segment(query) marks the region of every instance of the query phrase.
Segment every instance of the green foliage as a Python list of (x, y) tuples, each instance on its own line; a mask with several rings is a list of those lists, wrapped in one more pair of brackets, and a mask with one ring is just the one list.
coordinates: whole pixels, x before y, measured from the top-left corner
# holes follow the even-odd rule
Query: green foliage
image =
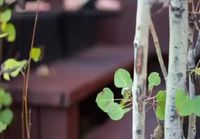
[(189, 97), (184, 90), (179, 90), (181, 89), (177, 90), (175, 99), (176, 109), (179, 115), (182, 116), (187, 116), (193, 114), (197, 115), (195, 116), (200, 116), (200, 96), (196, 96), (195, 98), (191, 99)]
[(4, 91), (6, 90), (0, 89), (0, 133), (3, 132), (12, 121), (13, 117), (13, 112), (8, 108), (12, 103), (12, 98), (9, 92)]
[(30, 52), (30, 56), (33, 60), (34, 62), (38, 62), (40, 60), (41, 54), (41, 49), (39, 48), (33, 47), (35, 48), (32, 48)]
[(15, 26), (11, 23), (6, 23), (8, 24), (4, 24), (2, 28), (2, 31), (7, 34), (7, 41), (10, 42), (14, 42), (16, 38), (16, 31)]
[(103, 91), (102, 91), (98, 94), (96, 98), (96, 102), (98, 106), (102, 111), (107, 112), (107, 109), (108, 105), (114, 101), (114, 96), (112, 91), (108, 88), (104, 88)]
[(12, 103), (12, 98), (10, 94), (4, 90), (2, 89), (0, 89), (0, 108), (5, 107), (9, 107)]
[(116, 87), (121, 88), (131, 88), (132, 84), (132, 80), (130, 75), (128, 71), (124, 69), (120, 69), (122, 68), (118, 69), (115, 73), (114, 78), (114, 83)]
[(165, 90), (161, 90), (157, 93), (156, 98), (157, 105), (156, 110), (156, 117), (160, 119), (158, 120), (164, 120), (165, 110), (166, 96), (166, 91)]
[(0, 36), (0, 38), (3, 38), (7, 36), (9, 34), (5, 33), (1, 33)]
[(26, 65), (27, 64), (27, 60), (18, 61), (12, 58), (8, 59), (1, 65), (1, 70), (3, 73), (3, 78), (6, 80), (10, 80), (10, 77), (16, 77), (23, 69)]
[(10, 21), (12, 13), (11, 9), (5, 9), (5, 10), (0, 12), (0, 21), (2, 22), (6, 22)]
[(8, 108), (5, 109), (1, 111), (0, 112), (0, 122), (4, 123), (4, 124), (8, 125), (12, 122), (13, 116), (13, 115), (12, 111)]
[(125, 112), (121, 106), (117, 103), (113, 102), (109, 103), (109, 104), (107, 108), (107, 113), (112, 120), (120, 120), (123, 116)]
[(123, 98), (117, 100), (122, 100), (118, 103), (114, 102), (114, 95), (112, 91), (108, 88), (104, 88), (100, 93), (99, 92), (96, 98), (96, 102), (99, 108), (106, 113), (107, 113), (111, 120), (119, 120), (123, 117), (125, 113), (129, 112), (132, 109), (127, 107), (129, 105), (128, 103), (130, 102), (130, 98), (132, 94), (131, 92), (132, 80), (130, 75), (129, 72), (124, 69), (118, 69), (115, 73), (114, 78), (114, 82), (115, 86), (122, 89), (121, 92), (123, 96)]
[(156, 86), (160, 85), (161, 81), (161, 79), (159, 75), (160, 74), (156, 72), (152, 72), (148, 77), (148, 87), (149, 91), (153, 89), (154, 86)]
[(7, 126), (8, 125), (1, 122), (0, 123), (0, 133), (2, 133), (5, 129), (6, 131)]
[[(107, 113), (110, 118), (110, 119), (115, 120), (120, 120), (124, 115), (126, 113), (131, 110), (129, 109), (131, 108), (125, 108), (124, 105), (119, 104), (115, 102), (114, 101), (114, 96), (112, 91), (108, 88), (104, 88), (103, 91), (102, 91), (98, 94), (96, 98), (96, 102), (99, 108), (106, 113)], [(127, 103), (127, 100), (126, 101)]]

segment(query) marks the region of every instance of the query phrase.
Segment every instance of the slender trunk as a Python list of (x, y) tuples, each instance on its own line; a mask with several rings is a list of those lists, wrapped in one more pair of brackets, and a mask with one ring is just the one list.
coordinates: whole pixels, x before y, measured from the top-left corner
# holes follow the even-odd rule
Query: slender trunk
[[(193, 38), (194, 30), (193, 28), (189, 26), (188, 44), (188, 51), (187, 62), (187, 66), (188, 70), (196, 68), (195, 67), (195, 49), (193, 49)], [(187, 139), (195, 139), (196, 133), (196, 116), (193, 114), (189, 116), (189, 120), (188, 133)], [(194, 98), (195, 96), (195, 89), (194, 78), (194, 74), (192, 73), (193, 74), (189, 74), (189, 94), (190, 98)]]
[(183, 138), (183, 134), (181, 121), (179, 116), (176, 112), (175, 105), (175, 96), (177, 89), (185, 89), (186, 85), (186, 67), (187, 59), (188, 37), (188, 7), (187, 0), (171, 0), (170, 6), (169, 6), (170, 28), (170, 41), (169, 62), (168, 72), (167, 85), (167, 96), (166, 100), (165, 119), (165, 139), (181, 139)]
[(143, 99), (146, 94), (145, 95), (146, 90), (146, 86), (147, 66), (148, 44), (149, 34), (150, 12), (150, 9), (151, 5), (149, 0), (138, 0), (137, 7), (137, 8), (136, 29), (134, 43), (134, 83), (132, 88), (133, 96), (133, 109), (132, 114), (133, 118), (132, 127), (132, 139), (144, 139), (145, 133), (145, 104), (143, 103)]

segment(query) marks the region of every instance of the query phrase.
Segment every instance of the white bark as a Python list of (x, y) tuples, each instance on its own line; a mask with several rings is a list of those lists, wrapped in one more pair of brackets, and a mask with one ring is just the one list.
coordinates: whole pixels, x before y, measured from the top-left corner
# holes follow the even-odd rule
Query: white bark
[[(193, 28), (189, 27), (188, 44), (188, 49), (187, 64), (188, 70), (196, 68), (195, 67), (195, 49), (193, 49), (193, 36), (194, 32)], [(187, 139), (195, 139), (196, 133), (196, 116), (193, 114), (189, 116), (189, 117), (188, 134)], [(189, 94), (190, 98), (194, 98), (195, 96), (195, 89), (194, 78), (194, 74), (190, 74), (189, 77)]]
[(188, 15), (187, 0), (171, 0), (171, 3), (169, 7), (170, 25), (170, 41), (169, 62), (168, 72), (167, 85), (167, 96), (166, 100), (165, 117), (165, 139), (182, 139), (183, 137), (183, 133), (180, 118), (176, 112), (175, 105), (175, 96), (177, 89), (185, 89), (186, 81), (186, 68), (187, 58), (188, 36)]
[(143, 103), (143, 99), (145, 95), (146, 89), (146, 85), (147, 67), (147, 63), (148, 45), (149, 33), (150, 13), (150, 9), (151, 5), (149, 0), (138, 0), (137, 7), (137, 8), (136, 29), (134, 43), (134, 81), (132, 89), (133, 94), (133, 98), (132, 123), (132, 139), (144, 139), (145, 133), (145, 104)]

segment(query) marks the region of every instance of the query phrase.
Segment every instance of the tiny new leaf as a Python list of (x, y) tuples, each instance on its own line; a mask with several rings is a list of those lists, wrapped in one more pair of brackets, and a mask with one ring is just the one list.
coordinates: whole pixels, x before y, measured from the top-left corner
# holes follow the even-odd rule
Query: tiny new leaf
[(114, 102), (114, 96), (112, 91), (108, 88), (104, 88), (97, 96), (96, 98), (96, 102), (98, 106), (102, 111), (107, 112), (107, 108), (110, 103)]
[(34, 62), (38, 62), (40, 60), (41, 54), (41, 49), (39, 48), (33, 47), (30, 52), (30, 56), (33, 60)]
[(116, 87), (121, 88), (131, 88), (132, 84), (132, 80), (130, 74), (127, 70), (121, 68), (119, 69), (115, 72), (114, 79), (114, 83)]
[(160, 85), (161, 81), (161, 79), (159, 75), (160, 74), (156, 72), (152, 72), (148, 77), (148, 87), (149, 91), (153, 89), (154, 86), (156, 86)]

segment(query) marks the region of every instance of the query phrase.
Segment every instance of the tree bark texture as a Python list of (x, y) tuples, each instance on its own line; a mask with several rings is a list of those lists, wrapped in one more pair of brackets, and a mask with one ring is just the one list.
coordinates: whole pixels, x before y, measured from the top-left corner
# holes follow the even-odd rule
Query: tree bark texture
[(148, 45), (149, 35), (150, 15), (150, 11), (151, 5), (149, 0), (138, 0), (137, 5), (137, 6), (136, 29), (134, 41), (134, 81), (132, 89), (133, 95), (133, 100), (132, 121), (132, 139), (144, 139), (145, 137), (145, 105), (143, 101), (144, 97), (146, 94), (146, 86), (147, 66)]
[(186, 87), (186, 69), (187, 59), (188, 37), (188, 1), (186, 0), (171, 0), (169, 8), (170, 26), (170, 41), (169, 62), (168, 67), (167, 88), (166, 106), (165, 111), (165, 139), (182, 139), (183, 137), (182, 125), (180, 119), (180, 118), (176, 111), (175, 106), (175, 95), (177, 90), (180, 89), (185, 89)]

